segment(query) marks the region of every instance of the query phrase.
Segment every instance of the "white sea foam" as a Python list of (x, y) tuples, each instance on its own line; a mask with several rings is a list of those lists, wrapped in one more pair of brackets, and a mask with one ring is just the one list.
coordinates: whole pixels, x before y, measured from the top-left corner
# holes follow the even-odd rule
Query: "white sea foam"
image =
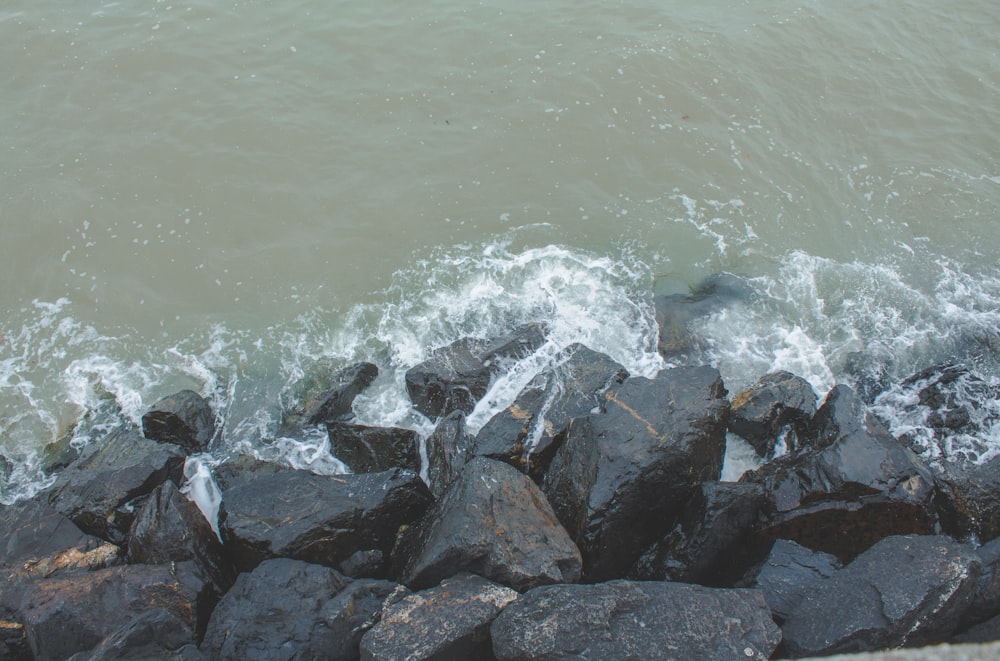
[(185, 462), (184, 471), (185, 481), (181, 488), (181, 492), (191, 500), (196, 503), (217, 536), (221, 539), (218, 526), (218, 517), (222, 499), (222, 493), (215, 481), (212, 470), (217, 464), (213, 457), (207, 453), (188, 457)]

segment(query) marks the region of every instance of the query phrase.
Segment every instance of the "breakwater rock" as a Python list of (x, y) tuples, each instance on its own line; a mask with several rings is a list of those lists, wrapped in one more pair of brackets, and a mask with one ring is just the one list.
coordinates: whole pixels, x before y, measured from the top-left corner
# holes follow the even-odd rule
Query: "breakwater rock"
[[(183, 470), (191, 452), (211, 451), (215, 416), (190, 390), (163, 398), (144, 419), (144, 431), (124, 426), (84, 449), (34, 500), (0, 508), (0, 658), (15, 659), (542, 659), (587, 658), (697, 659), (798, 657), (987, 638), (1000, 631), (1000, 551), (991, 461), (977, 463), (972, 455), (931, 456), (914, 435), (895, 437), (876, 413), (895, 390), (888, 385), (873, 407), (845, 383), (821, 394), (787, 371), (764, 376), (746, 391), (731, 396), (714, 366), (667, 367), (652, 377), (632, 376), (610, 358), (578, 344), (564, 351), (474, 434), (465, 421), (496, 375), (546, 343), (544, 327), (530, 324), (495, 339), (468, 338), (444, 348), (406, 375), (414, 406), (437, 425), (428, 438), (407, 429), (364, 427), (351, 419), (350, 402), (372, 384), (378, 371), (370, 362), (339, 368), (308, 387), (283, 420), (285, 430), (321, 429), (351, 474), (322, 475), (246, 455), (229, 458), (213, 470), (222, 500), (217, 511), (191, 501)], [(982, 430), (989, 403), (973, 410), (954, 392), (958, 385), (990, 398), (996, 394), (966, 372), (950, 366), (922, 373), (897, 387), (917, 389), (935, 435)], [(733, 285), (667, 301), (659, 316), (672, 333), (661, 348), (675, 358), (686, 342), (685, 321), (740, 291)], [(719, 482), (727, 446), (739, 436), (758, 450), (760, 464), (736, 482)]]

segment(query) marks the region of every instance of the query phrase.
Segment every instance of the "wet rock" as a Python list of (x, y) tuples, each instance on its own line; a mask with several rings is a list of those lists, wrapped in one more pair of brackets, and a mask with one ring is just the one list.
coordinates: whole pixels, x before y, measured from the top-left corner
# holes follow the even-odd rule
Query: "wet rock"
[(498, 660), (585, 658), (602, 659), (682, 659), (689, 661), (715, 661), (719, 659), (768, 658), (782, 639), (761, 594), (755, 590), (715, 589), (670, 582), (635, 582), (619, 580), (601, 584), (544, 586), (528, 591), (504, 609), (492, 625), (493, 650)]
[(830, 577), (843, 566), (833, 555), (812, 551), (792, 541), (779, 539), (775, 541), (767, 558), (750, 572), (743, 585), (761, 590), (776, 622), (783, 623), (795, 609), (805, 594), (815, 589), (822, 580)]
[(130, 563), (161, 564), (172, 562), (194, 561), (217, 583), (220, 593), (230, 587), (235, 577), (235, 571), (224, 552), (222, 544), (196, 504), (190, 500), (171, 482), (167, 482), (156, 488), (137, 513), (129, 534), (127, 558)]
[(965, 629), (1000, 615), (1000, 538), (996, 538), (975, 551), (983, 568), (972, 603), (963, 616), (960, 628)]
[(212, 659), (242, 661), (289, 659), (358, 659), (360, 639), (376, 621), (384, 605), (409, 593), (402, 586), (386, 581), (350, 581), (331, 568), (291, 559), (282, 558), (264, 561), (251, 572), (239, 576), (233, 587), (216, 606), (201, 647)]
[(331, 445), (331, 452), (355, 473), (371, 473), (397, 468), (420, 470), (419, 448), (420, 438), (417, 432), (407, 429), (365, 426), (343, 422), (328, 422), (327, 427)]
[(240, 455), (221, 464), (213, 469), (213, 477), (222, 492), (248, 483), (265, 476), (288, 470), (288, 466), (260, 459), (250, 455)]
[(932, 499), (934, 488), (931, 473), (910, 450), (904, 447), (871, 415), (856, 394), (848, 386), (838, 385), (829, 394), (814, 418), (812, 446), (782, 456), (741, 477), (741, 481), (762, 484), (773, 500), (774, 508), (761, 523), (760, 531), (768, 536), (793, 540), (813, 550), (832, 553), (845, 563), (883, 537), (901, 534), (929, 534), (933, 531), (936, 520)]
[(609, 357), (577, 343), (566, 349), (558, 364), (534, 378), (521, 392), (511, 406), (493, 416), (480, 431), (476, 438), (475, 454), (507, 462), (540, 481), (555, 453), (567, 426), (572, 418), (590, 414), (603, 403), (601, 394), (611, 386), (621, 384), (629, 374), (624, 368)]
[(201, 661), (204, 657), (196, 646), (194, 633), (186, 622), (167, 609), (154, 609), (142, 613), (119, 628), (91, 650), (73, 655), (68, 661), (146, 661), (150, 659), (157, 659), (175, 661)]
[(0, 658), (9, 661), (32, 661), (32, 656), (23, 624), (16, 620), (12, 614), (0, 608)]
[(396, 577), (414, 590), (427, 588), (456, 573), (468, 571), (519, 590), (547, 583), (570, 582), (579, 579), (581, 563), (579, 552), (556, 518), (540, 489), (527, 477), (505, 463), (478, 457), (466, 464), (460, 476), (419, 523), (408, 529), (393, 553)]
[(719, 479), (725, 445), (725, 431), (729, 407), (719, 371), (708, 367), (686, 367), (661, 371), (654, 380), (634, 377), (604, 393), (604, 413), (573, 419), (546, 477), (544, 490), (557, 515), (584, 555), (584, 577), (590, 582), (623, 576), (643, 551), (672, 528), (678, 511), (703, 481)]
[(431, 503), (432, 496), (417, 474), (408, 470), (396, 469), (379, 473), (333, 476), (323, 476), (300, 470), (284, 469), (243, 483), (224, 491), (219, 523), (221, 536), (239, 571), (248, 571), (267, 558), (288, 557), (335, 567), (358, 551), (376, 549), (389, 552), (399, 527), (417, 519)]
[(872, 547), (847, 566), (808, 591), (782, 626), (785, 648), (793, 658), (928, 644), (946, 641), (957, 627), (961, 615), (973, 598), (981, 569), (980, 562), (972, 548), (942, 536), (907, 535), (886, 538)]
[(209, 403), (197, 393), (190, 390), (182, 390), (155, 403), (142, 417), (143, 434), (146, 438), (179, 446), (190, 454), (206, 451), (215, 433), (215, 419)]
[(303, 386), (303, 403), (292, 411), (286, 418), (285, 422), (287, 426), (301, 427), (309, 425), (313, 426), (336, 421), (342, 421), (352, 415), (352, 407), (354, 399), (372, 384), (378, 375), (379, 371), (376, 365), (366, 362), (361, 362), (336, 371), (328, 380), (325, 376)]
[(766, 554), (771, 542), (755, 537), (753, 528), (765, 503), (765, 492), (759, 485), (735, 483), (704, 482), (681, 511), (676, 525), (667, 535), (644, 552), (630, 573), (631, 578), (646, 580), (666, 580), (715, 586), (730, 586), (746, 572), (747, 568)]
[(467, 433), (465, 425), (465, 414), (460, 411), (455, 411), (442, 418), (427, 440), (428, 472), (429, 487), (435, 498), (439, 498), (444, 492), (458, 477), (463, 467), (472, 456), (474, 438)]
[[(67, 433), (61, 438), (46, 445), (43, 450), (40, 469), (45, 473), (50, 475), (67, 467), (80, 456), (78, 449), (71, 445), (72, 433)], [(0, 477), (2, 477), (3, 470), (0, 467)], [(4, 458), (0, 457), (0, 462), (4, 461)]]
[(121, 546), (134, 517), (134, 509), (139, 506), (151, 491), (168, 479), (178, 484), (182, 476), (185, 455), (177, 446), (148, 440), (131, 431), (121, 429), (110, 434), (102, 441), (87, 448), (82, 455), (60, 474), (49, 493), (50, 504), (73, 521), (84, 532), (100, 537)]
[(731, 274), (721, 273), (709, 277), (688, 294), (654, 295), (655, 315), (659, 331), (658, 351), (665, 358), (673, 360), (690, 357), (700, 349), (701, 340), (695, 336), (691, 329), (691, 324), (735, 300), (744, 300), (750, 297), (751, 289), (744, 279)]
[(938, 509), (943, 528), (949, 533), (957, 537), (963, 537), (971, 534), (986, 542), (1000, 536), (1000, 455), (980, 464), (969, 462), (958, 462), (947, 465), (939, 463), (933, 468), (938, 490)]
[(526, 324), (505, 337), (492, 340), (465, 338), (433, 352), (430, 359), (410, 369), (405, 376), (407, 391), (416, 409), (429, 418), (434, 419), (456, 410), (469, 413), (486, 392), (492, 378), (502, 370), (506, 363), (529, 355), (544, 343), (544, 329), (538, 324)]
[(1000, 640), (1000, 614), (984, 622), (982, 622), (956, 635), (951, 639), (950, 643), (984, 643)]
[(364, 635), (361, 642), (361, 656), (362, 660), (395, 659), (478, 659), (486, 661), (494, 658), (489, 630), (492, 622), (504, 607), (518, 597), (518, 593), (511, 589), (491, 582), (478, 576), (465, 574), (445, 580), (437, 587), (407, 596), (386, 608), (379, 622)]
[(798, 439), (807, 437), (809, 424), (816, 411), (817, 396), (807, 381), (786, 371), (779, 371), (764, 376), (749, 389), (733, 398), (728, 430), (745, 439), (763, 457), (773, 456), (776, 442), (785, 431), (786, 445), (790, 450), (798, 446)]
[(196, 632), (202, 630), (217, 597), (207, 580), (191, 562), (166, 565), (133, 565), (117, 567), (36, 582), (25, 593), (20, 610), (31, 649), (36, 659), (62, 660), (75, 653), (93, 648), (124, 623), (146, 611), (165, 608)]
[(879, 351), (859, 351), (850, 353), (846, 356), (844, 371), (853, 381), (854, 389), (865, 404), (871, 405), (880, 394), (891, 387), (890, 377), (893, 367), (892, 357), (888, 353)]

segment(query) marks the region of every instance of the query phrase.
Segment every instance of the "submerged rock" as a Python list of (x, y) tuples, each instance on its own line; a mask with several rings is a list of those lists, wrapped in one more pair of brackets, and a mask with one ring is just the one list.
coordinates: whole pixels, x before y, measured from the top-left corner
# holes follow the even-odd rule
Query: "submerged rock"
[(494, 653), (499, 660), (590, 658), (595, 659), (683, 659), (687, 661), (716, 661), (720, 659), (767, 659), (782, 639), (761, 594), (754, 590), (709, 588), (669, 582), (636, 582), (619, 580), (595, 585), (562, 585), (538, 587), (527, 592), (504, 609), (491, 626)]
[(750, 295), (750, 286), (741, 278), (732, 274), (720, 273), (707, 278), (688, 294), (654, 295), (655, 316), (659, 332), (657, 348), (660, 354), (669, 360), (689, 358), (700, 348), (701, 340), (695, 336), (691, 328), (692, 324), (734, 300), (746, 300)]
[(327, 379), (325, 374), (321, 377), (317, 377), (317, 383), (305, 384), (302, 403), (285, 417), (285, 426), (292, 427), (313, 426), (343, 420), (351, 415), (354, 399), (371, 385), (378, 376), (379, 371), (376, 365), (368, 362), (361, 362), (339, 370)]
[(751, 388), (733, 398), (728, 430), (745, 439), (762, 458), (774, 455), (775, 445), (782, 432), (786, 431), (786, 446), (793, 450), (798, 444), (798, 440), (807, 437), (809, 424), (816, 410), (817, 396), (808, 382), (788, 372), (778, 371), (767, 375), (758, 380)]
[(475, 454), (504, 461), (540, 481), (555, 453), (571, 418), (588, 415), (602, 404), (602, 393), (612, 386), (621, 384), (628, 375), (625, 369), (606, 355), (591, 350), (581, 344), (574, 344), (566, 349), (559, 364), (535, 377), (519, 394), (511, 406), (493, 416), (482, 428), (476, 438)]
[(190, 390), (184, 390), (157, 401), (142, 417), (143, 435), (149, 439), (179, 446), (190, 454), (206, 451), (215, 433), (215, 419), (209, 403), (197, 393)]
[(328, 422), (327, 427), (331, 445), (331, 452), (355, 473), (371, 473), (397, 468), (420, 470), (419, 444), (421, 439), (418, 433), (409, 429), (366, 426), (343, 422)]
[(545, 480), (545, 492), (556, 513), (577, 544), (584, 558), (584, 576), (590, 582), (623, 576), (647, 547), (672, 529), (677, 512), (703, 481), (719, 479), (725, 445), (725, 432), (729, 406), (718, 370), (706, 367), (664, 369), (654, 380), (634, 377), (604, 393), (604, 413), (573, 419)]

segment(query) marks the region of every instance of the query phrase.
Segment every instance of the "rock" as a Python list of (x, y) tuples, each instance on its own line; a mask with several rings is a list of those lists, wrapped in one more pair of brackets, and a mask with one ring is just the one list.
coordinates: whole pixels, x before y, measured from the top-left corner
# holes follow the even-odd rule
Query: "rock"
[(686, 661), (715, 661), (719, 659), (769, 658), (782, 638), (759, 591), (736, 589), (715, 589), (670, 582), (637, 582), (617, 580), (593, 585), (562, 585), (538, 587), (527, 592), (504, 609), (492, 624), (493, 651), (499, 660), (591, 658), (598, 659), (682, 659)]
[(5, 613), (0, 608), (0, 659), (7, 661), (32, 661), (32, 656), (23, 625), (12, 618), (11, 614)]
[(416, 431), (407, 429), (363, 426), (344, 422), (328, 422), (327, 427), (331, 445), (331, 452), (355, 473), (367, 473), (378, 472), (395, 468), (404, 468), (418, 471), (420, 467), (419, 445), (420, 438)]
[(323, 476), (300, 470), (283, 469), (271, 474), (266, 474), (224, 491), (219, 521), (220, 531), (224, 544), (240, 571), (249, 571), (266, 558), (289, 557), (334, 567), (358, 551), (376, 549), (388, 552), (400, 527), (417, 519), (431, 503), (432, 496), (417, 474), (411, 471), (396, 469), (379, 473), (333, 476)]
[(222, 492), (248, 483), (265, 476), (288, 470), (288, 466), (260, 459), (250, 455), (240, 455), (221, 464), (213, 469), (213, 477)]
[(286, 558), (263, 561), (250, 573), (241, 574), (232, 588), (217, 605), (207, 628), (202, 648), (212, 659), (247, 661), (290, 659), (358, 659), (360, 638), (377, 620), (383, 605), (409, 593), (404, 587), (385, 581), (350, 581), (331, 568)]
[(165, 608), (197, 633), (203, 629), (214, 604), (214, 594), (209, 582), (191, 562), (166, 565), (133, 565), (117, 567), (36, 582), (25, 592), (21, 612), (31, 650), (36, 660), (63, 660), (77, 652), (93, 648), (124, 623), (146, 611)]
[(621, 384), (629, 374), (624, 368), (607, 356), (575, 343), (565, 350), (557, 365), (535, 377), (521, 392), (511, 406), (493, 416), (482, 428), (476, 438), (475, 454), (507, 462), (540, 482), (552, 459), (571, 418), (590, 414), (603, 403), (601, 395), (611, 386)]
[(478, 576), (465, 574), (442, 581), (438, 587), (406, 596), (384, 610), (380, 621), (365, 634), (361, 642), (361, 659), (367, 661), (401, 659), (476, 659), (487, 660), (493, 658), (489, 628), (494, 619), (504, 607), (518, 597), (518, 593), (509, 588), (498, 585)]
[(692, 323), (721, 308), (729, 302), (749, 298), (752, 292), (746, 281), (731, 274), (721, 273), (709, 277), (689, 294), (654, 295), (654, 309), (659, 332), (658, 351), (665, 358), (673, 360), (693, 357), (700, 347), (700, 339), (694, 336), (690, 327)]
[(286, 418), (286, 425), (299, 427), (341, 421), (351, 416), (354, 399), (372, 384), (378, 375), (379, 371), (376, 365), (366, 362), (361, 362), (339, 370), (328, 380), (324, 378), (320, 381), (322, 385), (306, 384), (303, 403)]
[(854, 389), (865, 404), (871, 405), (880, 394), (890, 388), (890, 375), (894, 366), (894, 362), (891, 355), (884, 351), (865, 351), (852, 352), (847, 354), (843, 371), (852, 379)]
[(959, 462), (948, 465), (937, 464), (934, 468), (934, 475), (938, 489), (938, 510), (942, 526), (949, 534), (959, 537), (974, 535), (985, 542), (1000, 537), (1000, 455), (983, 463)]
[(70, 657), (69, 661), (146, 661), (150, 659), (158, 659), (174, 661), (201, 661), (204, 657), (194, 643), (195, 636), (188, 624), (169, 610), (162, 608), (144, 612), (132, 619), (108, 636), (94, 648), (86, 652), (80, 652)]
[(528, 356), (544, 343), (544, 330), (541, 325), (532, 323), (520, 327), (507, 337), (491, 340), (465, 338), (433, 352), (431, 358), (407, 371), (405, 378), (407, 391), (417, 410), (432, 420), (456, 410), (470, 413), (479, 399), (485, 394), (492, 378), (502, 370), (507, 362)]
[(833, 555), (812, 551), (792, 541), (779, 539), (775, 541), (770, 553), (763, 563), (753, 569), (743, 583), (747, 587), (756, 588), (761, 590), (776, 622), (781, 625), (795, 609), (805, 594), (816, 589), (817, 583), (831, 576), (843, 566)]
[(209, 403), (197, 393), (190, 390), (182, 390), (155, 403), (142, 417), (143, 435), (149, 439), (179, 446), (190, 454), (206, 451), (215, 433), (215, 419)]
[(884, 537), (900, 534), (929, 534), (933, 531), (936, 520), (932, 499), (934, 488), (931, 473), (911, 451), (899, 444), (869, 412), (850, 387), (838, 384), (828, 395), (813, 421), (813, 438), (810, 446), (782, 456), (741, 477), (741, 481), (762, 484), (773, 500), (774, 508), (761, 523), (760, 532), (774, 538), (791, 539), (813, 550), (831, 553), (845, 563)]
[(725, 429), (729, 407), (719, 371), (708, 367), (684, 367), (661, 371), (654, 380), (634, 377), (604, 393), (603, 413), (573, 419), (546, 477), (544, 490), (558, 517), (583, 554), (585, 579), (592, 582), (623, 576), (646, 548), (673, 528), (677, 513), (702, 481), (719, 479), (725, 445)]
[(947, 640), (957, 626), (962, 613), (972, 601), (982, 567), (972, 548), (942, 536), (891, 536), (877, 543), (847, 566), (808, 591), (782, 626), (785, 649), (792, 658), (930, 644)]
[(394, 576), (413, 589), (427, 588), (456, 573), (468, 571), (519, 590), (547, 583), (570, 582), (579, 579), (581, 563), (579, 552), (557, 520), (542, 492), (530, 479), (504, 463), (478, 457), (466, 464), (459, 478), (434, 505), (420, 522), (408, 529), (393, 551)]
[(172, 562), (194, 561), (215, 581), (221, 593), (229, 588), (235, 578), (235, 571), (224, 552), (222, 544), (196, 504), (183, 495), (173, 483), (168, 481), (156, 488), (137, 513), (129, 534), (127, 560), (132, 563), (161, 564)]
[(1000, 615), (1000, 538), (996, 538), (978, 549), (976, 553), (983, 568), (972, 603), (963, 616), (960, 629), (966, 629)]
[(756, 538), (753, 529), (765, 503), (765, 492), (759, 485), (716, 482), (704, 482), (680, 512), (678, 522), (666, 536), (644, 552), (630, 573), (631, 578), (646, 580), (665, 580), (722, 587), (731, 585), (744, 574), (747, 568), (766, 554), (770, 543)]
[(784, 371), (779, 371), (764, 376), (749, 389), (733, 398), (728, 430), (745, 439), (763, 457), (773, 456), (776, 441), (786, 429), (786, 446), (791, 450), (798, 445), (797, 440), (807, 436), (809, 424), (816, 411), (817, 397), (809, 383), (800, 377)]
[(973, 626), (967, 630), (953, 637), (951, 642), (956, 643), (984, 643), (1000, 640), (1000, 614), (986, 621)]
[(428, 462), (428, 484), (435, 498), (439, 498), (457, 478), (465, 464), (472, 456), (474, 440), (466, 431), (465, 422), (465, 414), (460, 411), (454, 411), (441, 419), (434, 431), (428, 438), (426, 442)]
[(178, 484), (182, 476), (185, 455), (177, 446), (148, 440), (129, 430), (120, 429), (111, 433), (101, 442), (87, 447), (82, 455), (59, 475), (49, 493), (50, 504), (73, 521), (83, 532), (100, 537), (117, 545), (124, 544), (126, 534), (134, 518), (134, 511), (154, 488), (168, 479)]

